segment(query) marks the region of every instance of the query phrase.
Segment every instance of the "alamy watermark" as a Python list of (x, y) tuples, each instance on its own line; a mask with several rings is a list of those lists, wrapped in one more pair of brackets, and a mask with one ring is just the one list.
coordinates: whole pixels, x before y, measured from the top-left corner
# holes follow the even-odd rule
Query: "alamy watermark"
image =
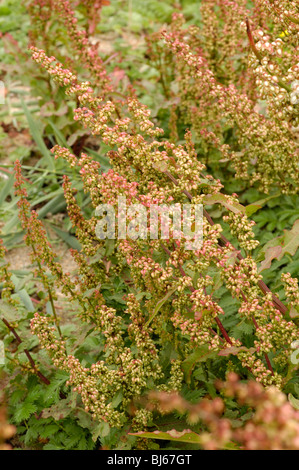
[(115, 206), (110, 204), (101, 204), (96, 208), (95, 215), (101, 218), (97, 223), (95, 232), (97, 237), (102, 240), (107, 239), (124, 239), (143, 240), (148, 239), (155, 240), (159, 239), (166, 240), (170, 238), (183, 241), (185, 250), (197, 250), (201, 248), (203, 235), (203, 208), (202, 204), (183, 204), (177, 203), (168, 205), (166, 204), (152, 204), (147, 207), (142, 204), (132, 204), (127, 206), (125, 196), (118, 196), (117, 215), (116, 216)]

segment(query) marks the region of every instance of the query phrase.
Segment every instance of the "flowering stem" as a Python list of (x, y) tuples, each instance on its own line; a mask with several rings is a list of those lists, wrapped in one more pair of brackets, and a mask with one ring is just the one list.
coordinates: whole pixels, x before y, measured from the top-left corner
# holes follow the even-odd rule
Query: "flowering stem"
[(296, 24), (299, 24), (299, 19), (292, 16), (289, 16), (288, 14), (287, 18), (292, 22)]
[[(222, 333), (225, 339), (228, 343), (232, 344), (232, 343), (227, 332), (226, 331), (219, 318), (217, 317), (215, 318), (216, 322)], [(178, 265), (179, 269), (183, 277), (186, 277), (186, 274), (184, 270), (180, 264)], [(171, 253), (162, 243), (161, 245), (165, 252), (170, 255)], [(196, 289), (193, 286), (190, 286), (190, 289), (193, 293)], [(218, 333), (214, 332), (214, 331), (213, 329), (213, 333), (216, 334)]]
[(274, 372), (269, 358), (267, 353), (264, 353), (264, 355), (268, 368), (271, 372), (272, 376), (274, 376)]
[[(269, 292), (272, 294), (272, 299), (275, 306), (284, 316), (288, 309), (271, 291), (264, 281), (260, 280), (259, 279), (258, 284), (262, 292), (265, 294)], [(225, 246), (230, 245), (234, 248), (233, 244), (225, 237), (221, 233), (219, 243)], [(179, 184), (176, 178), (167, 170), (163, 173), (166, 174), (173, 183), (177, 186)], [(204, 215), (210, 224), (210, 225), (214, 225), (214, 221), (207, 211), (204, 208), (203, 213)], [(183, 190), (182, 192), (187, 196), (190, 201), (192, 200), (192, 196), (190, 192)], [(240, 252), (237, 255), (237, 259), (240, 260), (244, 259)]]
[(228, 343), (232, 345), (232, 342), (230, 338), (223, 325), (218, 317), (215, 318), (217, 324), (225, 339)]
[[(274, 375), (274, 372), (269, 358), (267, 353), (264, 353), (264, 357), (266, 361), (268, 367), (271, 372), (272, 375)], [(252, 320), (256, 329), (260, 328), (259, 327), (254, 317), (252, 315)]]
[[(47, 378), (38, 370), (33, 358), (27, 349), (24, 349), (24, 353), (25, 353), (29, 361), (37, 376), (47, 385), (51, 384), (50, 383), (49, 379)], [(5, 318), (2, 318), (3, 323), (4, 323), (14, 336), (18, 344), (22, 344), (22, 341), (18, 334), (17, 334), (15, 330)]]
[(57, 315), (54, 303), (52, 294), (50, 288), (48, 290), (50, 303), (51, 303), (52, 310), (55, 320), (56, 325), (60, 338), (62, 338), (62, 333), (59, 325), (59, 321)]
[[(255, 43), (252, 34), (248, 18), (246, 18), (247, 34), (251, 48), (254, 53), (259, 61), (260, 62), (262, 61), (262, 57), (255, 45)], [(292, 90), (291, 89), (288, 85), (284, 84), (281, 80), (278, 80), (277, 83), (280, 87), (285, 89), (285, 90), (289, 92)], [(271, 75), (273, 75), (271, 71), (269, 69), (268, 72)]]
[[(47, 288), (48, 292), (49, 298), (51, 305), (53, 314), (55, 321), (55, 322), (60, 338), (62, 338), (62, 335), (61, 330), (59, 325), (59, 321), (57, 316), (55, 307), (52, 294), (50, 288), (50, 287)], [(38, 259), (36, 251), (33, 243), (31, 243), (31, 247), (35, 256), (40, 272), (42, 272), (42, 267), (40, 262)]]
[(262, 59), (262, 58), (261, 54), (259, 52), (256, 47), (252, 34), (248, 18), (246, 18), (247, 35), (248, 37), (250, 46), (255, 55), (259, 61), (260, 63)]

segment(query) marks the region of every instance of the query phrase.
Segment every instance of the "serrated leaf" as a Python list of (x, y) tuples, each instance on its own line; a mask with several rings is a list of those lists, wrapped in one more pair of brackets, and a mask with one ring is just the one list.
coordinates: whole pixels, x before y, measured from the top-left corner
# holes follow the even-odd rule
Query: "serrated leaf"
[(21, 422), (26, 420), (29, 419), (30, 416), (37, 411), (37, 406), (34, 404), (29, 402), (23, 402), (17, 409), (14, 415), (14, 418), (17, 423), (21, 423)]
[(78, 435), (70, 435), (66, 438), (64, 442), (67, 450), (69, 450), (75, 447), (77, 445), (81, 438), (81, 433)]
[(61, 444), (51, 443), (46, 444), (43, 448), (43, 450), (65, 450), (65, 446)]
[(99, 437), (102, 438), (103, 438), (109, 435), (110, 431), (110, 427), (108, 423), (104, 421), (101, 422), (101, 423), (97, 425), (94, 429), (91, 430), (92, 434), (92, 439), (95, 443)]
[(46, 424), (43, 430), (39, 432), (40, 437), (44, 438), (48, 438), (53, 436), (56, 432), (59, 432), (60, 428), (57, 424), (53, 423), (53, 424)]
[(21, 402), (24, 397), (25, 393), (26, 393), (25, 390), (21, 389), (17, 390), (15, 390), (12, 394), (10, 398), (10, 402), (13, 406), (14, 405), (18, 403)]
[(87, 440), (85, 436), (82, 436), (77, 446), (77, 449), (80, 450), (88, 450), (90, 447), (89, 441)]
[(253, 324), (249, 324), (244, 321), (241, 321), (241, 322), (234, 326), (231, 332), (231, 333), (235, 338), (239, 339), (244, 335), (252, 335), (254, 330), (254, 328)]
[(24, 440), (25, 445), (29, 446), (31, 442), (36, 440), (38, 436), (38, 430), (33, 427), (29, 427), (29, 428), (26, 432)]

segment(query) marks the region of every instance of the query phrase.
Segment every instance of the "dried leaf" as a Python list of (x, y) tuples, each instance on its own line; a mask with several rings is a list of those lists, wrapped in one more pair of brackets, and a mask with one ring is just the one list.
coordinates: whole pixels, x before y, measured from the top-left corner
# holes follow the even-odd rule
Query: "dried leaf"
[(232, 202), (228, 199), (226, 195), (222, 194), (218, 193), (220, 194), (215, 194), (211, 195), (211, 194), (206, 195), (203, 199), (203, 202), (208, 205), (219, 204), (223, 206), (227, 209), (237, 214), (242, 213), (242, 214), (246, 214), (246, 208), (237, 202)]
[(181, 432), (174, 429), (165, 432), (159, 431), (147, 432), (142, 431), (135, 433), (128, 433), (131, 435), (144, 438), (155, 439), (168, 440), (172, 441), (185, 442), (196, 444), (200, 444), (200, 435), (196, 433), (189, 429), (186, 429)]

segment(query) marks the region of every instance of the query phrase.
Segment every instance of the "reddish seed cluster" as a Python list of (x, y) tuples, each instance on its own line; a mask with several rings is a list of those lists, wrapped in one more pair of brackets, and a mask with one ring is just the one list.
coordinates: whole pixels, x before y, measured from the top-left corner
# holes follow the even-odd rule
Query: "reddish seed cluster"
[(286, 296), (288, 297), (290, 303), (294, 308), (298, 308), (299, 306), (299, 294), (298, 283), (298, 279), (294, 278), (291, 277), (290, 273), (283, 273), (281, 277), (285, 287)]
[[(261, 31), (255, 32), (254, 37), (249, 22), (246, 36), (246, 28), (237, 28), (238, 22), (233, 22), (233, 27), (228, 34), (228, 38), (236, 44), (240, 41), (253, 49), (250, 55), (249, 66), (251, 70), (250, 82), (256, 79), (255, 92), (250, 94), (246, 85), (243, 93), (240, 88), (243, 83), (242, 75), (239, 83), (232, 83), (229, 74), (225, 85), (222, 70), (217, 71), (216, 64), (221, 62), (216, 51), (209, 51), (209, 44), (201, 40), (201, 30), (195, 41), (192, 27), (182, 28), (182, 24), (176, 28), (170, 27), (170, 31), (163, 31), (161, 35), (168, 49), (172, 53), (180, 96), (179, 107), (187, 125), (191, 124), (198, 136), (209, 138), (207, 144), (212, 142), (215, 147), (223, 153), (223, 157), (231, 161), (237, 177), (253, 183), (258, 181), (263, 191), (267, 193), (273, 184), (278, 185), (284, 193), (296, 193), (298, 185), (298, 172), (299, 152), (295, 133), (298, 126), (298, 108), (292, 83), (298, 79), (298, 58), (294, 49), (298, 40), (298, 29), (287, 36), (288, 42), (286, 46), (279, 37), (272, 39)], [(213, 2), (204, 2), (205, 19), (209, 13), (208, 25), (213, 23), (213, 31), (219, 31), (217, 15), (220, 11), (224, 16), (221, 24), (230, 25), (226, 21), (226, 11), (221, 0), (221, 8)], [(223, 119), (233, 128), (238, 144), (238, 150), (223, 144), (222, 123)], [(239, 12), (239, 2), (230, 2), (229, 12)], [(267, 116), (263, 110), (259, 98), (267, 102)], [(244, 10), (241, 18), (246, 18), (247, 14)], [(217, 74), (221, 75), (218, 80)]]
[(107, 173), (103, 174), (100, 184), (101, 194), (103, 198), (107, 204), (115, 205), (118, 204), (118, 197), (123, 195), (126, 199), (126, 204), (131, 205), (133, 198), (136, 202), (138, 183), (136, 182), (130, 182), (124, 177), (120, 175), (111, 169)]
[(99, 56), (95, 47), (90, 44), (86, 31), (78, 28), (78, 21), (74, 14), (70, 1), (66, 0), (52, 0), (51, 5), (59, 20), (63, 22), (69, 38), (71, 42), (73, 50), (73, 53), (77, 54), (80, 61), (88, 70), (96, 86), (100, 86), (103, 94), (111, 92), (112, 87), (102, 60)]
[[(144, 198), (145, 189), (152, 188), (158, 184), (166, 192), (165, 199), (172, 198), (174, 203), (184, 201), (183, 195), (192, 192), (192, 202), (202, 202), (206, 189), (202, 184), (202, 179), (207, 177), (201, 174), (203, 167), (197, 160), (190, 138), (190, 134), (186, 134), (186, 148), (164, 141), (163, 146), (165, 150), (158, 150), (159, 143), (154, 140), (148, 141), (141, 133), (140, 123), (145, 122), (142, 131), (152, 139), (151, 131), (154, 127), (149, 124), (149, 113), (142, 104), (138, 113), (135, 100), (128, 99), (128, 110), (133, 114), (132, 118), (120, 118), (112, 101), (102, 102), (98, 99), (93, 98), (91, 92), (80, 94), (81, 85), (77, 82), (75, 87), (70, 87), (68, 93), (75, 92), (82, 105), (76, 112), (82, 122), (91, 128), (93, 133), (100, 134), (107, 145), (117, 145), (117, 152), (113, 152), (113, 161), (119, 173), (109, 172), (108, 176), (101, 176), (95, 172), (91, 158), (81, 171), (86, 189), (92, 188), (93, 200), (106, 202), (108, 197), (114, 194), (114, 203), (117, 194), (111, 186), (110, 193), (105, 192), (105, 186), (110, 179), (130, 191), (134, 187), (134, 197), (138, 200)], [(197, 320), (189, 322), (187, 330), (192, 338), (197, 337), (219, 348), (219, 338), (213, 329), (200, 330), (200, 320), (204, 318), (207, 325), (211, 326), (215, 321), (221, 324), (218, 314), (223, 312), (212, 298), (208, 297), (210, 308), (205, 310), (206, 314), (193, 305), (190, 296), (190, 282), (183, 269), (183, 263), (188, 260), (188, 268), (201, 270), (213, 262), (220, 270), (221, 278), (232, 295), (246, 304), (255, 299), (259, 299), (258, 304), (263, 308), (264, 299), (260, 297), (258, 283), (262, 277), (258, 276), (256, 263), (250, 256), (242, 260), (238, 260), (237, 255), (229, 246), (219, 247), (220, 227), (208, 228), (209, 224), (205, 224), (202, 249), (195, 252), (184, 252), (174, 246), (179, 247), (179, 243), (168, 240), (165, 245), (159, 243), (154, 245), (169, 255), (168, 265), (170, 269), (165, 271), (162, 267), (153, 262), (145, 245), (140, 241), (122, 240), (118, 242), (119, 249), (130, 266), (135, 284), (152, 292), (161, 292), (161, 286), (171, 286), (171, 276), (182, 278), (181, 283), (176, 283), (177, 297), (174, 301), (176, 312), (174, 317), (171, 313), (175, 326), (185, 325), (184, 317), (186, 308), (195, 311)], [(204, 59), (189, 52), (189, 46), (175, 38), (173, 31), (170, 35), (164, 35), (165, 39), (174, 50), (191, 68), (193, 76), (204, 80), (210, 90), (211, 82), (214, 86), (213, 91), (220, 99), (217, 105), (227, 107), (228, 103), (227, 90), (230, 104), (235, 103), (240, 112), (239, 116), (247, 126), (252, 107), (246, 97), (242, 100), (234, 87), (230, 86), (225, 90), (217, 84)], [(244, 366), (254, 373), (257, 378), (267, 384), (281, 384), (281, 378), (274, 373), (268, 358), (266, 367), (249, 353), (245, 354), (243, 350), (238, 356)], [(233, 234), (239, 239), (240, 245), (249, 251), (256, 246), (250, 223), (244, 215), (240, 216), (237, 211), (237, 216), (228, 218)], [(219, 192), (220, 186), (212, 179), (207, 178), (215, 195)], [(237, 203), (236, 196), (225, 199), (226, 208)], [(226, 343), (233, 344), (234, 340), (222, 329)], [(147, 308), (154, 308), (154, 303), (149, 300)], [(267, 341), (264, 348), (261, 344), (261, 351), (267, 351)], [(290, 342), (284, 334), (280, 340)], [(104, 197), (100, 194), (103, 181)], [(160, 286), (155, 285), (158, 278), (161, 282)], [(267, 316), (267, 321), (271, 323), (271, 317)], [(195, 289), (191, 282), (191, 291)]]

